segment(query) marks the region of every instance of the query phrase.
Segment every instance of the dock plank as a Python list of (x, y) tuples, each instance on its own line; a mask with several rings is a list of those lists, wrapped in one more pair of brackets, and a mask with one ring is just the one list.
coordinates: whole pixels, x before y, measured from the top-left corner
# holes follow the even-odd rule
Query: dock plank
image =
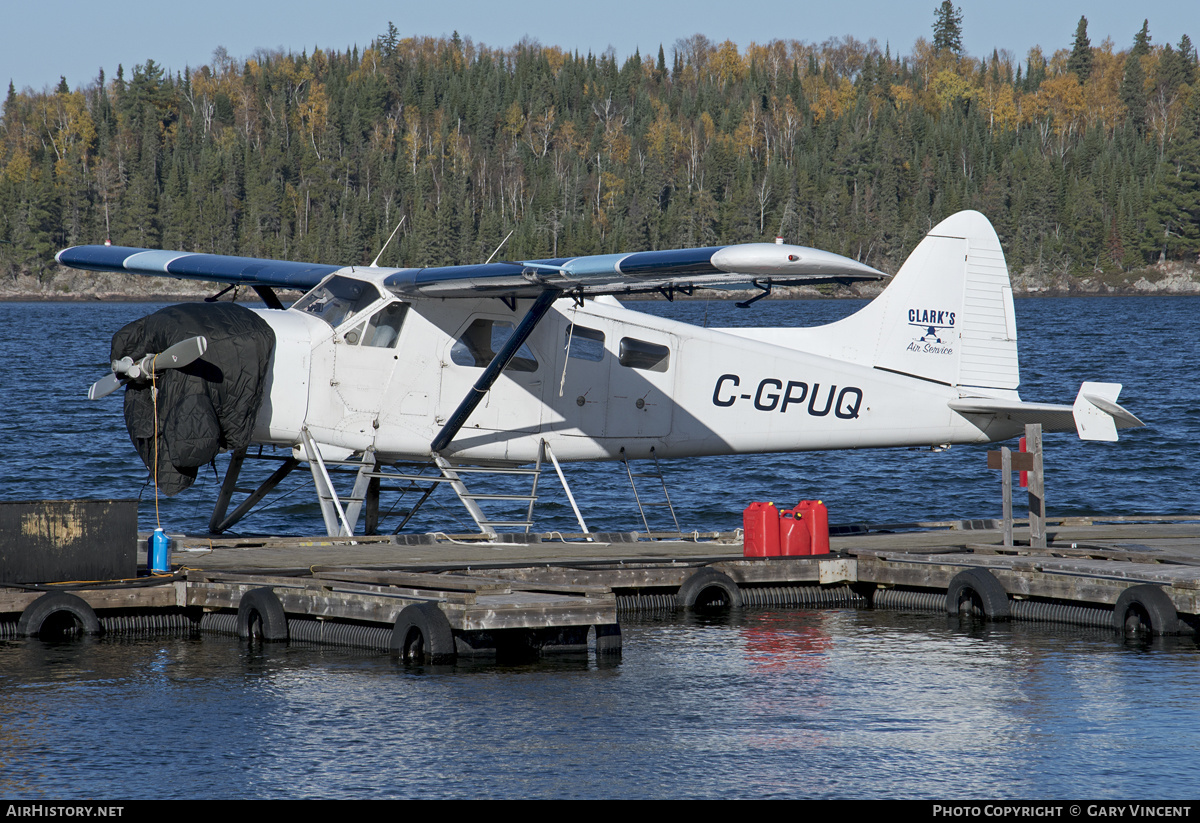
[[(184, 605), (183, 584), (168, 582), (161, 585), (120, 588), (108, 587), (96, 589), (61, 589), (86, 601), (94, 610), (136, 608), (172, 608)], [(36, 600), (49, 592), (45, 590), (32, 591), (8, 588), (0, 590), (0, 614), (21, 612)]]
[[(993, 521), (952, 521), (909, 530), (897, 523), (888, 534), (866, 528), (832, 538), (833, 556), (747, 559), (738, 540), (637, 540), (626, 534), (590, 541), (552, 536), (526, 542), (494, 542), (480, 536), (429, 536), (425, 538), (185, 538), (172, 559), (188, 568), (179, 580), (158, 585), (97, 586), (92, 589), (62, 588), (86, 600), (97, 612), (176, 609), (235, 611), (248, 590), (268, 588), (275, 592), (289, 616), (390, 626), (406, 606), (434, 602), (457, 633), (612, 626), (617, 623), (617, 595), (645, 594), (661, 608), (672, 608), (675, 590), (703, 568), (721, 571), (742, 588), (845, 585), (942, 591), (965, 569), (986, 569), (996, 577), (1011, 598), (1109, 607), (1132, 585), (1160, 585), (1181, 614), (1200, 615), (1200, 518), (1131, 520), (1093, 518), (1051, 522), (1049, 547), (1037, 550), (1021, 544), (1029, 530), (1016, 529), (1016, 545), (1004, 546)], [(45, 592), (0, 586), (0, 614), (9, 621)]]

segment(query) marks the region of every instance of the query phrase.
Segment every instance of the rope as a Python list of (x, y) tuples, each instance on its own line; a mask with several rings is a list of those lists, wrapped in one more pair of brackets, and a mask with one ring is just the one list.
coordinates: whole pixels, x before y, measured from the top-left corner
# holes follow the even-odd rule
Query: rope
[(570, 350), (572, 339), (573, 330), (575, 323), (575, 317), (578, 306), (573, 304), (570, 322), (566, 337), (564, 363), (558, 394), (559, 398), (563, 397), (567, 367), (570, 356)]
[(159, 443), (158, 422), (156, 374), (154, 367), (157, 359), (156, 354), (150, 365), (151, 388), (154, 422), (154, 446), (153, 450), (154, 460), (153, 474), (155, 497), (156, 528), (161, 528), (161, 521), (159, 507), (159, 487), (158, 476), (159, 458), (158, 447)]

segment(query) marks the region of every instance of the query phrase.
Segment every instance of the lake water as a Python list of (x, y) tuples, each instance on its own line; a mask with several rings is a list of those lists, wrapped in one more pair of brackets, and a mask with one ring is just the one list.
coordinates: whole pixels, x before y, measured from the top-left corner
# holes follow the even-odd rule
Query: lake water
[[(1200, 297), (1018, 299), (1017, 309), (1022, 367), (1021, 397), (1036, 401), (1070, 403), (1085, 379), (1124, 383), (1120, 402), (1149, 424), (1148, 429), (1124, 430), (1119, 443), (1082, 443), (1072, 434), (1046, 435), (1047, 500), (1051, 517), (1088, 513), (1191, 514), (1200, 511), (1200, 491), (1190, 464), (1200, 441), (1200, 405), (1196, 391), (1200, 346), (1194, 318), (1200, 316)], [(5, 413), (0, 421), (0, 479), (6, 500), (70, 497), (142, 497), (141, 529), (155, 526), (154, 492), (124, 430), (119, 393), (97, 402), (86, 400), (86, 388), (106, 372), (110, 336), (118, 327), (157, 308), (152, 304), (0, 303), (0, 353), (3, 357)], [(683, 530), (730, 530), (741, 526), (741, 510), (752, 500), (822, 499), (829, 505), (832, 522), (902, 522), (999, 516), (999, 475), (986, 467), (983, 447), (959, 447), (943, 452), (901, 449), (664, 461), (663, 468)], [(862, 305), (861, 301), (762, 301), (749, 310), (736, 309), (731, 301), (639, 301), (634, 308), (709, 326), (812, 325), (833, 321)], [(590, 527), (600, 531), (644, 530), (622, 463), (568, 464), (566, 473)], [(253, 533), (308, 534), (324, 531), (308, 473), (298, 470), (259, 511), (237, 527)], [(159, 515), (168, 531), (205, 532), (224, 469), (224, 458), (218, 458), (218, 472), (203, 469), (193, 487), (177, 497), (159, 499)], [(539, 486), (537, 527), (546, 530), (578, 530), (561, 486), (550, 472)], [(436, 494), (409, 530), (475, 531), (454, 496)], [(666, 528), (661, 512), (651, 528)]]
[[(1029, 624), (996, 627), (923, 613), (758, 609), (723, 618), (641, 616), (623, 619), (625, 650), (618, 662), (580, 656), (526, 664), (404, 668), (385, 655), (318, 647), (252, 648), (226, 638), (116, 638), (65, 644), (0, 640), (0, 797), (44, 799), (158, 797), (724, 797), (1191, 798), (1200, 793), (1192, 758), (1200, 745), (1200, 660), (1191, 638), (1128, 643), (1105, 631)], [(1080, 443), (1071, 435), (1047, 436), (1048, 514), (1195, 514), (1200, 508), (1195, 466), (1200, 430), (1196, 385), (1200, 297), (1018, 300), (1024, 398), (1069, 404), (1082, 380), (1124, 382), (1121, 403), (1150, 424), (1114, 444)], [(4, 412), (0, 419), (0, 488), (5, 499), (142, 496), (142, 528), (154, 525), (153, 497), (122, 425), (119, 400), (87, 402), (86, 386), (104, 374), (111, 331), (155, 306), (98, 304), (0, 304)], [(746, 501), (820, 497), (830, 505), (832, 522), (886, 522), (998, 516), (999, 477), (986, 469), (982, 448), (957, 447), (944, 453), (901, 450), (672, 461), (664, 466), (684, 529), (735, 529)], [(850, 301), (763, 301), (747, 312), (723, 302), (637, 303), (646, 310), (713, 326), (827, 322), (855, 308)], [(642, 526), (620, 464), (567, 468), (592, 528), (629, 531)], [(174, 531), (202, 531), (220, 481), (207, 471), (192, 490), (160, 504), (163, 522)], [(310, 533), (321, 529), (309, 489), (298, 487), (251, 525), (255, 531)], [(560, 488), (545, 479), (539, 527), (575, 529)], [(444, 500), (416, 529), (452, 529), (458, 503)]]

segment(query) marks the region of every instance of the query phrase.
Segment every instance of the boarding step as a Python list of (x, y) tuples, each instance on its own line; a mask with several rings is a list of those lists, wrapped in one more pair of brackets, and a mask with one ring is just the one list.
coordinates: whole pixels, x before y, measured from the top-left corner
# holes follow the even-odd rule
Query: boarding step
[[(650, 450), (650, 458), (653, 462), (653, 471), (642, 471), (634, 472), (624, 447), (620, 451), (621, 458), (625, 466), (639, 512), (648, 533), (653, 531), (649, 525), (645, 510), (646, 507), (664, 508), (668, 510), (675, 527), (675, 533), (679, 534), (680, 528), (654, 446)], [(663, 500), (658, 502), (652, 501), (643, 501), (636, 482), (637, 478), (658, 480)]]
[[(528, 534), (533, 524), (533, 510), (538, 499), (537, 487), (541, 472), (542, 459), (540, 450), (536, 464), (533, 468), (508, 465), (454, 463), (436, 452), (431, 456), (482, 533), (493, 537), (497, 535), (497, 528), (516, 528)], [(529, 493), (482, 493), (470, 491), (463, 480), (462, 475), (477, 477), (492, 475), (519, 477), (529, 477), (531, 481)], [(525, 503), (525, 519), (501, 518), (486, 514), (480, 506), (481, 501), (492, 502)]]
[(535, 475), (540, 474), (540, 468), (506, 467), (478, 466), (471, 465), (451, 464), (454, 471), (458, 473), (495, 474), (526, 475)]
[(492, 494), (470, 493), (465, 496), (475, 500), (531, 500), (535, 501), (539, 498), (528, 495)]

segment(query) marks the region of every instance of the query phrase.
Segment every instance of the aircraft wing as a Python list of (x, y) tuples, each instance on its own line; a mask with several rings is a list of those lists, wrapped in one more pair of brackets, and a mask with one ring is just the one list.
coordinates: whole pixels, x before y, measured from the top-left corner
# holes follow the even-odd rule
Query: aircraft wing
[(1080, 389), (1074, 405), (1045, 404), (986, 397), (957, 399), (949, 402), (950, 408), (964, 415), (1001, 415), (1021, 424), (1041, 423), (1044, 431), (1076, 431), (1082, 440), (1118, 441), (1117, 429), (1141, 427), (1146, 424), (1115, 402), (1122, 388), (1120, 384), (1085, 382)]
[[(645, 292), (667, 288), (688, 289), (756, 283), (765, 286), (879, 280), (888, 275), (851, 259), (813, 248), (780, 244), (754, 243), (738, 245), (457, 266), (404, 269), (374, 269), (393, 292), (415, 296), (444, 297), (534, 297), (543, 291), (552, 290), (591, 295)], [(78, 269), (205, 280), (229, 284), (308, 290), (326, 276), (347, 267), (287, 261), (111, 246), (78, 246), (62, 250), (55, 256), (58, 263)]]
[(254, 258), (111, 246), (77, 246), (60, 251), (55, 258), (60, 264), (78, 269), (105, 272), (122, 272), (143, 275), (195, 279), (239, 285), (251, 285), (308, 290), (329, 274), (343, 268), (338, 266)]
[(739, 284), (786, 285), (879, 280), (889, 275), (843, 256), (807, 247), (778, 244), (755, 243), (727, 246), (600, 255), (572, 258), (505, 262), (477, 265), (401, 270), (387, 277), (386, 284), (397, 292), (443, 297), (512, 296), (532, 297), (547, 289), (592, 295), (655, 291), (664, 288), (689, 288), (726, 287)]

